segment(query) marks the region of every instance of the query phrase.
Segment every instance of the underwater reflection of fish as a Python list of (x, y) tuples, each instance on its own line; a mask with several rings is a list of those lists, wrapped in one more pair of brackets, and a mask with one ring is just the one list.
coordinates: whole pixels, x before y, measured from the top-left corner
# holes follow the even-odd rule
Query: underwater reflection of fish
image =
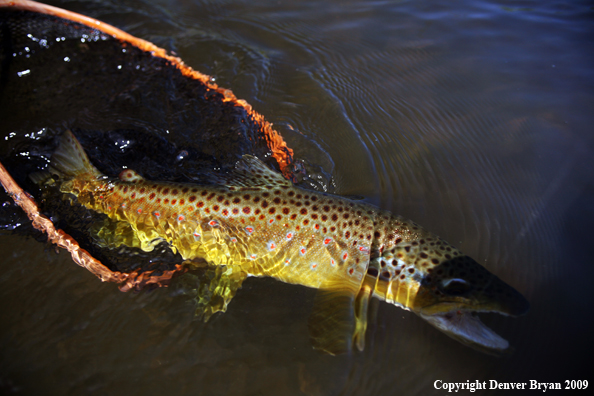
[(526, 313), (530, 305), (521, 294), (454, 247), (412, 222), (368, 204), (297, 187), (254, 157), (245, 155), (230, 173), (212, 173), (212, 183), (203, 185), (149, 181), (132, 170), (124, 170), (117, 179), (102, 175), (91, 163), (74, 135), (68, 130), (61, 138), (59, 146), (53, 155), (48, 170), (30, 175), (39, 185), (58, 184), (61, 192), (74, 195), (79, 204), (106, 215), (111, 222), (98, 232), (110, 246), (126, 245), (151, 252), (156, 245), (165, 241), (175, 253), (179, 253), (189, 267), (207, 264), (208, 283), (198, 298), (200, 311), (206, 321), (214, 313), (224, 310), (247, 276), (269, 276), (284, 282), (320, 289), (309, 324), (312, 340), (316, 347), (333, 354), (349, 351), (353, 344), (363, 350), (369, 300), (374, 297), (412, 311), (454, 339), (484, 352), (497, 354), (510, 350), (509, 343), (484, 325), (474, 314), (478, 312), (492, 312), (515, 316)]

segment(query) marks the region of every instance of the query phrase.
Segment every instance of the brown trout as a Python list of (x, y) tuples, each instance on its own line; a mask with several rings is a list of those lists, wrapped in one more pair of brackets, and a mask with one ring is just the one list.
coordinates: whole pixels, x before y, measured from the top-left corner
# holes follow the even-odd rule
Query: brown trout
[(52, 157), (49, 172), (31, 177), (39, 183), (51, 173), (58, 176), (61, 192), (75, 195), (77, 202), (92, 210), (105, 214), (116, 224), (113, 244), (137, 247), (149, 252), (163, 240), (191, 266), (206, 262), (210, 283), (199, 300), (205, 320), (218, 311), (223, 311), (247, 276), (271, 277), (284, 282), (319, 289), (310, 323), (313, 346), (333, 354), (350, 351), (352, 344), (363, 350), (370, 296), (374, 297), (415, 313), (454, 339), (484, 352), (497, 354), (509, 350), (509, 343), (479, 321), (476, 312), (492, 312), (515, 316), (527, 313), (529, 304), (521, 294), (451, 245), (412, 222), (368, 204), (297, 187), (254, 157), (245, 155), (230, 174), (218, 174), (216, 184), (203, 185), (148, 181), (133, 170), (123, 170), (117, 180), (101, 174), (90, 162), (77, 139), (67, 130)]

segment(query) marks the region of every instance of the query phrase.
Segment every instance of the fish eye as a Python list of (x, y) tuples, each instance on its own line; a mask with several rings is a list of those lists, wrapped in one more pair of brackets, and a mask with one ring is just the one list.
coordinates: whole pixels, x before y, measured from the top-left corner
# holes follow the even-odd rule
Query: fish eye
[(470, 284), (462, 279), (456, 278), (447, 279), (442, 281), (440, 287), (441, 291), (449, 295), (457, 296), (462, 295), (468, 292), (471, 288)]

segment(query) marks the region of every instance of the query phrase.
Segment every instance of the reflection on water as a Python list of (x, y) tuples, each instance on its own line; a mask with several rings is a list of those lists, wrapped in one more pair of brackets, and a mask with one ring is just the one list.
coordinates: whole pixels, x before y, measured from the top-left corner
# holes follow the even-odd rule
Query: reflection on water
[[(395, 3), (310, 1), (287, 4), (275, 2), (101, 2), (69, 1), (54, 4), (98, 18), (177, 53), (189, 65), (210, 75), (273, 122), (311, 174), (311, 178), (341, 194), (355, 194), (416, 221), (462, 249), (519, 290), (532, 302), (532, 312), (521, 318), (485, 317), (485, 322), (517, 347), (514, 355), (503, 360), (485, 356), (452, 341), (410, 313), (379, 303), (369, 329), (366, 351), (348, 356), (330, 357), (311, 350), (306, 326), (315, 291), (266, 279), (248, 279), (226, 313), (205, 324), (192, 320), (193, 307), (181, 282), (149, 293), (123, 294), (74, 265), (66, 254), (56, 255), (50, 247), (26, 237), (25, 222), (3, 207), (3, 228), (17, 228), (17, 235), (5, 234), (0, 240), (3, 257), (1, 276), (0, 390), (7, 392), (66, 394), (309, 394), (444, 394), (433, 389), (433, 381), (562, 381), (566, 379), (588, 379), (583, 360), (592, 353), (592, 260), (591, 235), (593, 187), (592, 157), (592, 55), (588, 48), (591, 12), (586, 2), (558, 2), (553, 4), (468, 1), (463, 4), (436, 1)], [(87, 103), (67, 120), (39, 118), (25, 108), (11, 114), (0, 108), (1, 136), (29, 134), (47, 128), (57, 132), (65, 123), (91, 131), (134, 127), (167, 137), (153, 119), (172, 116), (166, 107), (153, 114), (138, 108), (121, 119), (108, 119)], [(3, 141), (2, 160), (28, 150), (21, 145), (9, 153)]]

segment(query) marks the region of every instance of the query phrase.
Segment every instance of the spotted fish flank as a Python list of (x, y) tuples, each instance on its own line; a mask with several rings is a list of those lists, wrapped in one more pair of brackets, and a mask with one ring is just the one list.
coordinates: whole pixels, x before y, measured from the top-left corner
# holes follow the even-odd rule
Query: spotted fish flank
[(92, 166), (75, 137), (68, 130), (52, 158), (52, 171), (61, 178), (61, 192), (75, 195), (79, 203), (92, 210), (106, 214), (112, 221), (125, 223), (133, 236), (121, 234), (120, 245), (132, 239), (145, 251), (152, 251), (158, 241), (164, 241), (190, 265), (192, 261), (206, 261), (210, 272), (208, 294), (199, 296), (199, 304), (206, 318), (218, 311), (223, 311), (247, 276), (269, 276), (284, 282), (320, 289), (310, 326), (314, 346), (333, 354), (350, 350), (351, 343), (363, 349), (369, 297), (375, 297), (414, 312), (450, 336), (479, 350), (495, 353), (507, 350), (508, 343), (481, 323), (472, 313), (486, 311), (512, 315), (524, 314), (529, 304), (518, 292), (452, 246), (412, 222), (367, 204), (322, 193), (300, 189), (253, 157), (245, 155), (231, 174), (215, 175), (218, 184), (201, 185), (148, 181), (132, 170), (124, 170), (117, 180), (107, 178)]

